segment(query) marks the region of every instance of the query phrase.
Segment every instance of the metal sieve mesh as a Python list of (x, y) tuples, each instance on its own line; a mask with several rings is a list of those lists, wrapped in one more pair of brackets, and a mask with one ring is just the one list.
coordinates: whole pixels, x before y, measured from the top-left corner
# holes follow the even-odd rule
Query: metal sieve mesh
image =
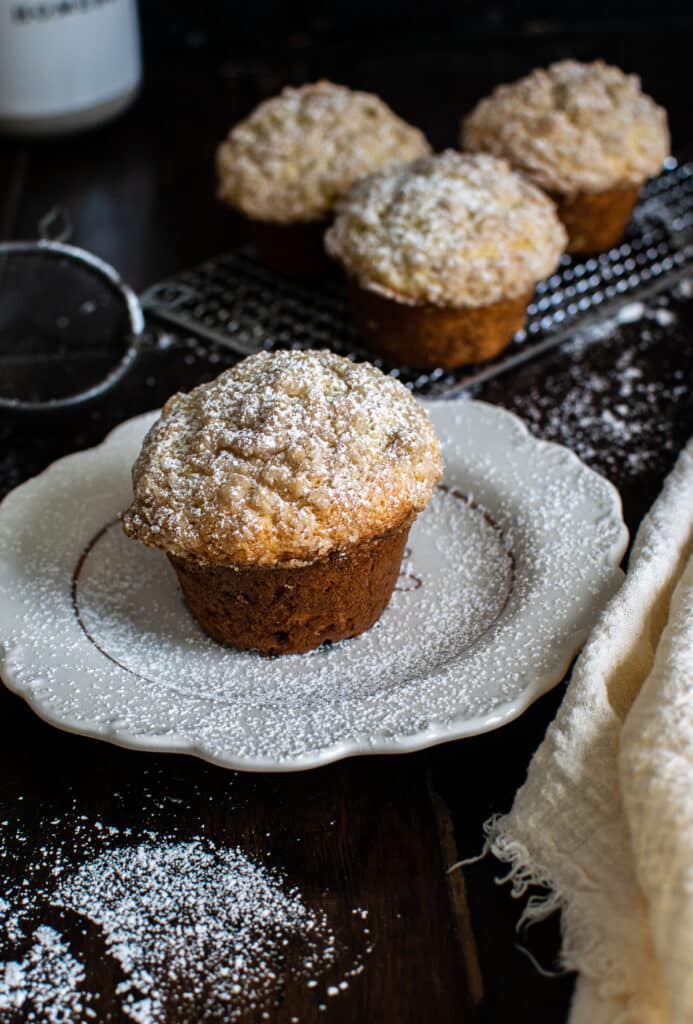
[(690, 271), (693, 263), (693, 162), (678, 165), (672, 160), (672, 166), (646, 186), (622, 245), (589, 259), (564, 256), (556, 274), (539, 284), (529, 309), (526, 326), (496, 360), (482, 367), (465, 367), (453, 372), (440, 369), (423, 372), (392, 366), (370, 356), (352, 321), (344, 288), (338, 278), (307, 287), (277, 277), (259, 264), (248, 246), (210, 260), (148, 289), (141, 298), (144, 309), (177, 330), (194, 334), (231, 348), (240, 355), (281, 347), (329, 347), (354, 359), (367, 358), (418, 392), (432, 397), (448, 395), (500, 373), (554, 346), (591, 321), (605, 318), (614, 307), (660, 290)]

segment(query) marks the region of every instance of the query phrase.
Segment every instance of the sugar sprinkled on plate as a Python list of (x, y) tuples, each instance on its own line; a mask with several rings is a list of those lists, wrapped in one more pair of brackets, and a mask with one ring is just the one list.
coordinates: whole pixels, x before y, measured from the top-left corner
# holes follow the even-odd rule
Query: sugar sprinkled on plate
[[(617, 566), (626, 541), (616, 492), (562, 448), (537, 444), (517, 419), (480, 402), (438, 403), (430, 409), (443, 443), (447, 478), (410, 533), (411, 548), (389, 608), (375, 627), (359, 638), (308, 654), (271, 660), (209, 643), (186, 611), (164, 556), (128, 541), (112, 523), (129, 498), (129, 465), (150, 417), (123, 424), (102, 447), (59, 463), (5, 501), (0, 518), (0, 562), (7, 563), (9, 587), (0, 578), (0, 600), (11, 616), (1, 657), (8, 682), (51, 720), (154, 749), (187, 750), (229, 767), (282, 770), (306, 767), (359, 750), (401, 750), (495, 727), (559, 679), (602, 603), (619, 581)], [(50, 492), (51, 517), (30, 518), (26, 505), (43, 510), (45, 489)]]

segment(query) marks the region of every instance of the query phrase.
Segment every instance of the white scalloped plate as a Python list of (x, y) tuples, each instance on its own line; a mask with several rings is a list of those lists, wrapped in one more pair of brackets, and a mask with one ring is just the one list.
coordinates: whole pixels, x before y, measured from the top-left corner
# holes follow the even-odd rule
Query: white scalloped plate
[(356, 754), (409, 751), (494, 729), (514, 718), (560, 679), (623, 575), (618, 566), (628, 541), (617, 491), (566, 449), (534, 439), (519, 419), (499, 408), (469, 400), (428, 405), (442, 442), (446, 467), (443, 485), (413, 527), (397, 590), (379, 623), (360, 637), (309, 653), (270, 659), (225, 648), (205, 636), (186, 610), (166, 557), (124, 537), (116, 518), (130, 501), (130, 468), (156, 412), (120, 424), (99, 447), (65, 457), (8, 495), (0, 507), (0, 667), (4, 681), (42, 717), (60, 728), (134, 748), (191, 753), (232, 769), (281, 771), (304, 769)]

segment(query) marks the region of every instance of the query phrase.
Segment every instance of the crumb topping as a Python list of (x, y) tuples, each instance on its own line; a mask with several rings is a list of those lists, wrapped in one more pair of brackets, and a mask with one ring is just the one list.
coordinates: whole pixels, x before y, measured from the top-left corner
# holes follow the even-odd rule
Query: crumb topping
[(217, 151), (218, 193), (220, 198), (255, 219), (283, 223), (321, 219), (329, 214), (356, 179), (398, 160), (409, 160), (429, 152), (430, 148), (422, 132), (400, 119), (378, 96), (322, 81), (299, 88), (285, 88), (281, 94), (262, 103), (244, 120), (235, 126)]
[(367, 363), (356, 364), (327, 351), (279, 351), (251, 356), (211, 382), (170, 398), (147, 436), (133, 470), (134, 503), (122, 518), (125, 532), (147, 544), (205, 564), (274, 566), (310, 561), (395, 528), (426, 505), (442, 470), (439, 445), (427, 414), (403, 385)]
[(570, 59), (537, 70), (514, 83), (499, 85), (488, 98), (482, 99), (463, 123), (462, 144), (464, 149), (486, 151), (505, 158), (535, 183), (551, 192), (569, 196), (580, 191), (591, 192), (642, 184), (647, 178), (660, 172), (663, 162), (671, 151), (666, 112), (641, 90), (640, 78), (600, 61), (584, 64)]
[(552, 202), (537, 189), (512, 171), (506, 162), (489, 155), (470, 155), (448, 150), (442, 154), (424, 157), (408, 164), (394, 165), (357, 183), (341, 205), (334, 223), (326, 236), (326, 249), (361, 286), (405, 302), (475, 307), (522, 295), (554, 270), (566, 245), (566, 236)]

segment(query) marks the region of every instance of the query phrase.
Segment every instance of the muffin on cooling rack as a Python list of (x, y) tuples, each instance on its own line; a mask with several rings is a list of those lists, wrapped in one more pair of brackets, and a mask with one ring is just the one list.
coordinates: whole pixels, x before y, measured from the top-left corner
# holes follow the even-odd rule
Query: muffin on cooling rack
[(133, 470), (134, 503), (122, 518), (126, 534), (167, 553), (192, 613), (211, 637), (240, 649), (255, 649), (264, 654), (296, 653), (359, 634), (376, 622), (391, 597), (411, 523), (429, 500), (442, 471), (439, 445), (427, 414), (403, 385), (366, 363), (356, 364), (327, 351), (279, 351), (251, 356), (207, 384), (171, 398), (147, 436)]
[(601, 61), (586, 64), (567, 60), (536, 70), (517, 82), (498, 86), (489, 97), (482, 99), (462, 124), (462, 148), (472, 151), (485, 151), (504, 158), (554, 198), (569, 235), (568, 249), (572, 252), (594, 252), (610, 248), (619, 243), (645, 180), (659, 172), (671, 149), (665, 110), (641, 92), (641, 80)]
[(258, 252), (267, 266), (291, 276), (309, 278), (328, 267), (321, 239), (338, 200), (346, 193), (354, 181), (397, 160), (410, 160), (431, 150), (422, 133), (396, 116), (379, 97), (324, 81), (297, 88), (286, 88), (277, 96), (260, 104), (247, 118), (235, 126), (217, 151), (218, 196), (226, 203), (239, 210), (251, 220)]
[(552, 202), (540, 191), (511, 170), (506, 162), (489, 155), (466, 155), (450, 150), (406, 164), (394, 165), (357, 183), (340, 207), (334, 223), (326, 235), (326, 250), (342, 265), (348, 277), (355, 313), (370, 348), (390, 361), (424, 369), (459, 366), (488, 359), (501, 350), (525, 323), (526, 307), (537, 281), (555, 271), (567, 239)]

